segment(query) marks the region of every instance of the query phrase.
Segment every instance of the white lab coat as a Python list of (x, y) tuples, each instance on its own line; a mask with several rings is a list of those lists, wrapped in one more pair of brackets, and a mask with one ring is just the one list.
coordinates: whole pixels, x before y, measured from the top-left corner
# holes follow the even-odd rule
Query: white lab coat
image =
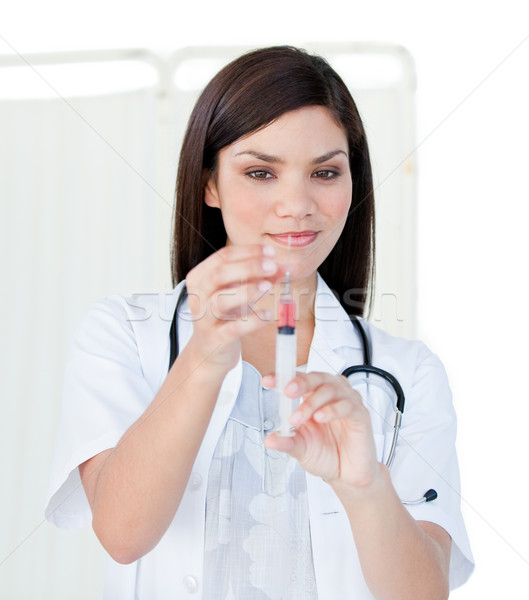
[[(79, 464), (103, 450), (114, 447), (124, 432), (145, 410), (165, 379), (169, 358), (169, 330), (181, 283), (171, 295), (140, 295), (129, 298), (113, 297), (95, 304), (78, 329), (70, 353), (65, 376), (63, 407), (50, 483), (50, 499), (46, 511), (47, 518), (59, 527), (71, 528), (91, 525), (91, 514), (77, 468)], [(467, 580), (473, 568), (473, 560), (460, 508), (459, 476), (455, 447), (456, 422), (446, 376), (440, 361), (421, 343), (395, 338), (364, 322), (373, 350), (373, 364), (395, 375), (403, 388), (406, 398), (402, 429), (391, 475), (400, 498), (419, 499), (428, 488), (435, 488), (440, 496), (433, 502), (407, 508), (416, 519), (436, 522), (452, 536), (450, 583), (453, 589)], [(171, 525), (155, 549), (131, 565), (120, 565), (109, 559), (104, 596), (109, 600), (173, 600), (177, 598), (201, 598), (206, 486), (211, 457), (237, 397), (243, 367), (240, 362), (225, 378), (208, 428), (196, 459), (184, 497)], [(347, 517), (341, 504), (330, 487), (319, 478), (307, 474), (307, 480), (314, 565), (319, 600), (367, 600), (372, 598), (363, 579)], [(319, 277), (315, 314), (316, 325), (306, 370), (338, 373), (348, 366), (363, 363), (361, 343), (348, 317), (323, 280)], [(371, 413), (379, 460), (386, 458), (392, 436), (392, 424), (387, 425), (376, 407)], [(192, 332), (191, 315), (185, 302), (179, 312), (179, 346), (184, 347)]]

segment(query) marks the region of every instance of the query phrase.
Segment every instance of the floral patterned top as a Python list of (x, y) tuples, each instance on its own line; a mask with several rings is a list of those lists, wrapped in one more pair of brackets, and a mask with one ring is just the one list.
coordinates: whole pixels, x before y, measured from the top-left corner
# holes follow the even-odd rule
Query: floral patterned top
[(312, 557), (307, 493), (305, 473), (296, 460), (283, 453), (264, 448), (264, 436), (279, 427), (276, 391), (263, 387), (260, 373), (249, 363), (243, 362), (242, 384), (234, 408), (216, 447), (209, 471), (206, 506), (204, 573), (204, 600), (317, 600), (317, 596)]

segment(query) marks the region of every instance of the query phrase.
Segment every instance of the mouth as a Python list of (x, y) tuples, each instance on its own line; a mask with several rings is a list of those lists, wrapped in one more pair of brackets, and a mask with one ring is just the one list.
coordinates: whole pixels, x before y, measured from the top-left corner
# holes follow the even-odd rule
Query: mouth
[(283, 246), (300, 247), (306, 246), (314, 242), (318, 235), (317, 231), (308, 230), (306, 231), (296, 232), (296, 231), (280, 233), (278, 234), (269, 234), (269, 237), (278, 244)]

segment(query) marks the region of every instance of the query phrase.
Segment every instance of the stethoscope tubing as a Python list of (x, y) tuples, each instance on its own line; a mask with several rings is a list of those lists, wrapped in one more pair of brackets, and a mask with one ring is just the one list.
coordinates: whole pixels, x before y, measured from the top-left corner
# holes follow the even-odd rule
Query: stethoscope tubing
[[(363, 365), (350, 366), (342, 371), (341, 375), (347, 378), (352, 375), (358, 373), (372, 374), (381, 377), (388, 382), (395, 392), (397, 399), (395, 409), (396, 413), (392, 443), (388, 457), (385, 463), (386, 467), (390, 469), (394, 459), (404, 410), (405, 398), (401, 385), (391, 373), (372, 365), (371, 347), (365, 331), (360, 321), (356, 315), (348, 315), (362, 342), (364, 363)], [(184, 285), (178, 297), (170, 329), (170, 349), (169, 370), (179, 354), (178, 333), (178, 313), (181, 305), (187, 296), (187, 289)], [(412, 501), (400, 500), (404, 505), (416, 505), (431, 501), (437, 498), (437, 492), (431, 489), (426, 492), (422, 498)]]

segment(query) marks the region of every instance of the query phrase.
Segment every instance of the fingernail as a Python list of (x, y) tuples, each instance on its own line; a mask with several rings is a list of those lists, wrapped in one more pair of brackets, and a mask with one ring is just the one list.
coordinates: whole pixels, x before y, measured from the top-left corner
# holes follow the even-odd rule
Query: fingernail
[(298, 412), (293, 412), (289, 419), (290, 424), (294, 426), (298, 426), (301, 423), (302, 419), (302, 415)]
[(274, 384), (274, 380), (272, 376), (264, 376), (262, 379), (262, 386), (266, 389), (270, 389), (272, 388)]
[(275, 256), (276, 252), (274, 247), (270, 245), (264, 245), (263, 248), (262, 253), (263, 251), (263, 255), (272, 257)]
[(299, 394), (299, 387), (296, 383), (292, 382), (288, 384), (285, 389), (285, 392), (289, 394)]
[(315, 413), (313, 417), (315, 421), (320, 422), (325, 422), (327, 417), (326, 416), (325, 412), (321, 411), (319, 411)]
[(263, 280), (258, 283), (258, 287), (259, 291), (264, 292), (265, 292), (269, 291), (272, 287), (272, 283), (267, 280)]
[(268, 259), (264, 259), (262, 262), (262, 266), (263, 270), (267, 272), (274, 273), (277, 271), (277, 264), (272, 260)]

